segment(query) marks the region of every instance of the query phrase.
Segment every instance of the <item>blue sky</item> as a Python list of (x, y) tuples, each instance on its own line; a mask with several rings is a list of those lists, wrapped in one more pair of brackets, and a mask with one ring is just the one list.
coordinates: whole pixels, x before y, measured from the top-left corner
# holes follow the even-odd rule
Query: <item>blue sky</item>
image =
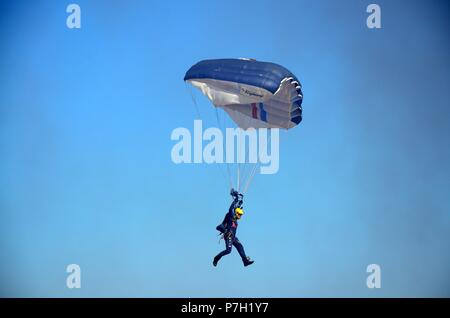
[[(0, 295), (26, 297), (345, 297), (450, 296), (450, 137), (448, 89), (450, 83), (449, 8), (445, 1), (377, 1), (382, 11), (382, 30), (369, 30), (366, 26), (366, 7), (371, 1), (78, 1), (82, 11), (82, 29), (72, 31), (65, 26), (67, 1), (13, 1), (1, 4), (0, 100)], [(235, 250), (216, 267), (211, 266), (212, 257), (224, 247), (218, 244), (215, 229), (229, 205), (228, 185), (216, 167), (201, 165), (174, 165), (170, 159), (172, 129), (179, 127), (191, 128), (197, 113), (182, 78), (189, 67), (201, 59), (223, 57), (250, 57), (282, 64), (299, 77), (304, 91), (304, 121), (296, 128), (281, 134), (280, 169), (276, 175), (256, 176), (245, 199), (246, 214), (240, 225), (238, 235), (255, 264), (244, 269)], [(366, 266), (374, 262), (382, 266), (382, 289), (373, 290), (366, 288)], [(80, 264), (82, 272), (82, 289), (68, 289), (65, 284), (67, 264)], [(197, 94), (200, 112), (207, 125), (214, 125), (214, 114), (207, 99)]]

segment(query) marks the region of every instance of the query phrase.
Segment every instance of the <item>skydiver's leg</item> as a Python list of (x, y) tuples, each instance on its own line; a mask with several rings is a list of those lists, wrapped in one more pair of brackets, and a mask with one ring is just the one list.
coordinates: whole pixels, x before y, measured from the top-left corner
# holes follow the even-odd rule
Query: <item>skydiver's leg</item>
[(238, 237), (236, 237), (233, 242), (234, 247), (235, 246), (239, 253), (245, 266), (246, 266), (250, 265), (254, 263), (254, 261), (250, 259), (250, 258), (246, 256), (243, 246), (237, 238)]
[(247, 257), (245, 253), (243, 245), (240, 242), (236, 236), (233, 241), (233, 244), (235, 248), (236, 248), (244, 263), (247, 259)]
[(231, 237), (227, 237), (229, 238), (225, 238), (225, 241), (226, 249), (224, 250), (214, 257), (214, 264), (218, 264), (217, 263), (222, 257), (231, 253), (232, 249), (233, 241)]

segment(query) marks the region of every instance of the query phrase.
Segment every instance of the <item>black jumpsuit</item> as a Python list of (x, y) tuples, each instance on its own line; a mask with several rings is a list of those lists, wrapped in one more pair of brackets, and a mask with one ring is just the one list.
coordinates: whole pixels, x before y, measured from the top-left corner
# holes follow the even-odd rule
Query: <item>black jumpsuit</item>
[(217, 262), (225, 255), (231, 254), (232, 249), (232, 245), (236, 248), (244, 263), (245, 264), (247, 260), (243, 245), (240, 242), (236, 236), (237, 227), (238, 225), (237, 220), (235, 216), (235, 208), (239, 207), (238, 200), (234, 200), (231, 205), (227, 214), (226, 214), (222, 224), (225, 224), (225, 229), (224, 237), (226, 249), (221, 252), (216, 256), (215, 255), (214, 261)]

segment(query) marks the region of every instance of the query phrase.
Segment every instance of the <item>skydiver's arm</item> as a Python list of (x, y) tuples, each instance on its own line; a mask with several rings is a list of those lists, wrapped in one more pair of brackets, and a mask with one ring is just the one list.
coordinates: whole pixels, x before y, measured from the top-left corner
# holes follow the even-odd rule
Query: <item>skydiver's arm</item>
[(236, 197), (231, 204), (228, 212), (230, 215), (230, 213), (233, 214), (236, 207), (238, 207), (238, 200)]
[(233, 189), (231, 189), (230, 195), (232, 196), (234, 201), (243, 201), (243, 194), (242, 194), (237, 191)]
[[(225, 217), (226, 230), (225, 233), (228, 233), (231, 229), (231, 227), (233, 222), (232, 218), (233, 220), (233, 214), (232, 212), (228, 212)], [(231, 207), (230, 208), (231, 210)]]
[(242, 207), (243, 201), (243, 194), (239, 193), (237, 193), (234, 197), (234, 201), (235, 205), (234, 208), (241, 207)]

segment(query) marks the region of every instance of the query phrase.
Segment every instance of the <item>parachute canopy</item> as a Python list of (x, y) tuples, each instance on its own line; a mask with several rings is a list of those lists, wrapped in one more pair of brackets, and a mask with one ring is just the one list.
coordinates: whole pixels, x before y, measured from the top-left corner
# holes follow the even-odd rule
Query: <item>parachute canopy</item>
[(203, 94), (207, 96), (215, 106), (223, 109), (241, 129), (255, 128), (280, 128), (289, 129), (294, 127), (302, 121), (302, 105), (303, 95), (300, 82), (290, 71), (280, 65), (248, 59), (215, 59), (201, 61), (190, 68), (183, 79), (201, 90)]

